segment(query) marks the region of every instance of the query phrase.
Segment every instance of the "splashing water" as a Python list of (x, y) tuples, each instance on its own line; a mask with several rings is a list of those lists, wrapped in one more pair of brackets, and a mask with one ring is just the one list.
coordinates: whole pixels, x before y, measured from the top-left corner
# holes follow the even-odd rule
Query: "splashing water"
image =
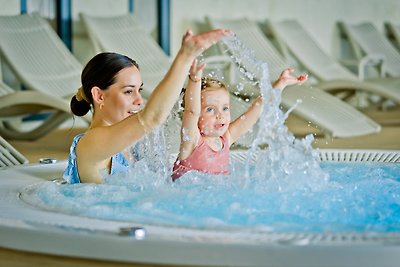
[[(194, 171), (188, 173), (173, 183), (170, 176), (172, 166), (168, 151), (170, 145), (164, 136), (165, 130), (161, 127), (152, 134), (143, 139), (139, 145), (129, 149), (132, 163), (129, 173), (105, 177), (105, 183), (100, 185), (88, 184), (61, 185), (49, 182), (27, 188), (22, 194), (22, 199), (33, 205), (70, 214), (105, 219), (190, 227), (212, 228), (230, 226), (251, 226), (254, 230), (280, 231), (400, 231), (400, 170), (398, 164), (344, 163), (321, 163), (318, 159), (319, 152), (310, 146), (314, 138), (310, 135), (299, 141), (292, 135), (284, 124), (290, 110), (285, 114), (280, 110), (281, 90), (272, 89), (268, 74), (268, 64), (257, 61), (252, 54), (236, 36), (223, 40), (232, 59), (238, 66), (242, 74), (251, 85), (259, 87), (265, 103), (255, 138), (247, 154), (246, 161), (232, 161), (230, 168), (231, 174), (227, 176), (208, 175)], [(169, 133), (177, 136), (179, 141), (179, 133), (177, 129)], [(147, 156), (136, 161), (136, 154)], [(172, 124), (176, 123), (176, 117), (172, 117)], [(268, 149), (260, 149), (267, 144)]]
[[(169, 154), (165, 134), (165, 129), (162, 127), (157, 127), (153, 132), (146, 136), (136, 145), (128, 148), (130, 165), (127, 176), (132, 178), (137, 173), (145, 173), (152, 174), (153, 179), (150, 181), (138, 178), (137, 183), (143, 187), (149, 182), (155, 186), (159, 186), (165, 183), (165, 177), (170, 176), (170, 171)], [(111, 176), (106, 176), (106, 182), (116, 180)]]
[[(285, 181), (294, 179), (303, 182), (302, 187), (319, 190), (322, 187), (326, 186), (328, 179), (327, 173), (321, 170), (318, 161), (319, 155), (318, 151), (313, 149), (311, 145), (313, 139), (312, 135), (307, 136), (302, 140), (296, 140), (294, 136), (289, 132), (284, 122), (288, 115), (283, 113), (279, 106), (281, 101), (281, 89), (272, 89), (267, 63), (258, 61), (250, 50), (246, 48), (237, 36), (233, 36), (223, 40), (227, 47), (233, 61), (238, 65), (242, 73), (246, 78), (259, 86), (261, 94), (264, 99), (264, 104), (263, 111), (260, 117), (259, 125), (259, 129), (248, 153), (245, 177), (247, 181), (256, 177), (263, 179), (271, 179), (276, 181), (277, 190), (284, 190), (281, 184)], [(256, 157), (256, 168), (252, 174), (249, 173), (250, 164), (249, 160)], [(268, 144), (268, 151), (262, 151), (259, 147), (264, 144)]]

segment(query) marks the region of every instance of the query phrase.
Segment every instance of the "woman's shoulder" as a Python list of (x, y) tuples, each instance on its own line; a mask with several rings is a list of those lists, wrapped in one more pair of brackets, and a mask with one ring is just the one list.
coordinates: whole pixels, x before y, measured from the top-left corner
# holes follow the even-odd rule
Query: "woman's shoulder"
[(79, 134), (78, 134), (73, 138), (71, 146), (71, 149), (76, 147), (77, 143), (78, 143), (82, 136), (84, 136), (85, 133), (81, 133)]

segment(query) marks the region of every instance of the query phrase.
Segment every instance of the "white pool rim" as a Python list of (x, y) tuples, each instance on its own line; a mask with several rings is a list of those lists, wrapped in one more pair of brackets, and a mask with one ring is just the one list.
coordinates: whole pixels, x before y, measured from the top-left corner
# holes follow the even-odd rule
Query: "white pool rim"
[[(40, 209), (32, 206), (21, 200), (20, 195), (26, 187), (60, 177), (66, 166), (66, 161), (52, 164), (30, 164), (0, 169), (0, 247), (24, 251), (82, 258), (148, 264), (155, 264), (217, 266), (361, 266), (389, 266), (398, 267), (400, 260), (400, 232), (388, 233), (357, 232), (335, 233), (277, 233), (252, 229), (248, 227), (228, 229), (200, 229), (147, 225), (115, 221), (103, 220), (74, 216)], [(321, 160), (324, 161), (400, 163), (400, 150), (363, 150), (321, 149)], [(145, 239), (137, 239), (133, 236), (120, 235), (120, 228), (140, 227), (146, 230)], [(233, 152), (232, 158), (239, 160), (246, 158), (245, 152)]]

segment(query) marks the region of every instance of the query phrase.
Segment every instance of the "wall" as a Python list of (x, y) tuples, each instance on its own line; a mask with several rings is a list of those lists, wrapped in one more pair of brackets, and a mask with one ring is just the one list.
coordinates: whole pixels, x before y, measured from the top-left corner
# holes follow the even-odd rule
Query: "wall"
[(20, 1), (18, 0), (0, 0), (0, 15), (14, 15), (19, 13), (20, 11)]

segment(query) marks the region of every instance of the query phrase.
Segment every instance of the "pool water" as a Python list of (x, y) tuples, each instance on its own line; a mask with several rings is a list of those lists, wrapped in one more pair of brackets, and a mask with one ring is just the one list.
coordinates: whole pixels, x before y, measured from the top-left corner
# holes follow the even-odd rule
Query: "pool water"
[[(270, 177), (253, 176), (249, 181), (245, 181), (243, 163), (232, 164), (232, 168), (236, 168), (236, 176), (210, 176), (195, 172), (189, 173), (174, 183), (169, 180), (159, 183), (152, 181), (149, 170), (137, 171), (136, 175), (120, 179), (111, 179), (105, 184), (100, 185), (88, 184), (79, 184), (69, 185), (47, 182), (27, 188), (22, 195), (24, 200), (33, 205), (46, 209), (79, 216), (139, 223), (213, 229), (247, 227), (258, 231), (323, 232), (364, 231), (387, 232), (400, 231), (400, 168), (399, 164), (383, 163), (354, 163), (320, 162), (321, 170), (328, 173), (329, 179), (322, 181), (313, 181), (316, 185), (303, 178), (282, 180), (279, 188)], [(251, 167), (249, 171), (252, 175), (255, 168)]]

